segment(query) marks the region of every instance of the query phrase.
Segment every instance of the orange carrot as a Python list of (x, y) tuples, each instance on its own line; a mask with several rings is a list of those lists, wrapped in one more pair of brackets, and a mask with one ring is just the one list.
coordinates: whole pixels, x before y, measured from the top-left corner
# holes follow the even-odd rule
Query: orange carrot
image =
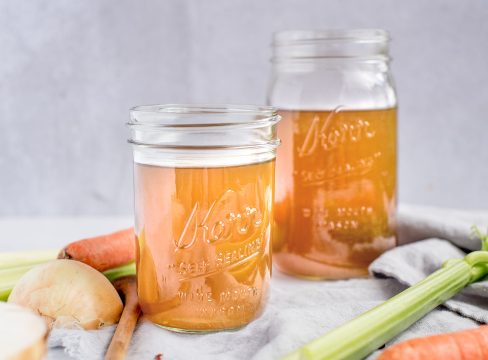
[(100, 271), (104, 271), (127, 263), (135, 259), (135, 237), (133, 228), (129, 228), (109, 234), (98, 236), (77, 241), (71, 243), (61, 250), (58, 256), (61, 259), (72, 259), (80, 261)]
[(379, 356), (377, 360), (433, 360), (439, 359), (446, 360), (484, 360), (488, 359), (488, 325), (477, 328), (462, 331), (412, 339), (400, 343), (388, 348)]

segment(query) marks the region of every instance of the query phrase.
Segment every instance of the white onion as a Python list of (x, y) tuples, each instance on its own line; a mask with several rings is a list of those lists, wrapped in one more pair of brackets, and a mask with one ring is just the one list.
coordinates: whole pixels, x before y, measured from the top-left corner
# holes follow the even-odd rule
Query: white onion
[(43, 359), (47, 350), (46, 343), (47, 339), (48, 329), (42, 318), (36, 315), (33, 311), (14, 304), (0, 302), (0, 324), (3, 324), (0, 328), (0, 358), (12, 360), (36, 360)]
[(116, 290), (104, 275), (91, 267), (78, 261), (59, 259), (36, 266), (30, 270), (18, 281), (9, 297), (8, 302), (15, 303), (30, 308), (43, 317), (50, 327), (96, 329), (106, 325), (115, 324), (118, 320), (123, 308), (122, 302)]

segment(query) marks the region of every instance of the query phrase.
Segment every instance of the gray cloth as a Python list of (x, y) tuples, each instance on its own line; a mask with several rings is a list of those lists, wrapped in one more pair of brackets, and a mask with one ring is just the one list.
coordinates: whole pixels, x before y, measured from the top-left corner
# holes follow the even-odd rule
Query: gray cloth
[[(410, 286), (420, 281), (436, 270), (440, 268), (445, 260), (464, 257), (465, 253), (445, 240), (435, 239), (430, 239), (398, 247), (384, 254), (371, 264), (369, 269), (372, 274), (390, 277), (396, 279), (399, 283)], [(488, 323), (488, 281), (481, 281), (471, 285), (464, 290), (458, 295), (444, 303), (445, 307), (462, 315), (483, 323)]]
[[(402, 206), (399, 212), (399, 236), (401, 244), (408, 244), (396, 248), (384, 254), (370, 266), (371, 273), (385, 278), (376, 278), (321, 282), (306, 281), (287, 277), (275, 271), (271, 284), (270, 298), (264, 314), (258, 319), (239, 331), (197, 335), (173, 333), (159, 328), (146, 321), (141, 321), (134, 335), (129, 352), (129, 359), (152, 359), (158, 354), (163, 354), (164, 360), (193, 358), (204, 359), (276, 359), (384, 301), (439, 268), (444, 260), (464, 256), (463, 252), (452, 243), (463, 248), (479, 249), (479, 239), (470, 238), (470, 225), (475, 224), (482, 226), (488, 224), (488, 212), (468, 212), (412, 206)], [(409, 338), (475, 327), (479, 322), (488, 322), (488, 308), (484, 303), (488, 294), (488, 283), (480, 282), (469, 287), (460, 294), (416, 323), (389, 343), (393, 343)], [(49, 340), (50, 347), (63, 347), (66, 353), (78, 359), (102, 359), (114, 328), (107, 328), (99, 331), (65, 330), (53, 330)]]
[(425, 239), (434, 238), (444, 239), (449, 241), (461, 248), (471, 250), (478, 250), (480, 246), (479, 239), (471, 236), (471, 226), (474, 225), (480, 226), (485, 231), (488, 224), (488, 211), (472, 211), (409, 205), (403, 205), (399, 208), (398, 225), (399, 244), (401, 245)]

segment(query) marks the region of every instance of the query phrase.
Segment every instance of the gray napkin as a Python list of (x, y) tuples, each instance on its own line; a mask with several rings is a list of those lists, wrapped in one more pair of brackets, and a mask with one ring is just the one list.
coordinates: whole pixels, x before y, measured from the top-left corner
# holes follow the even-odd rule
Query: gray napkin
[[(163, 360), (184, 360), (189, 359), (210, 360), (249, 359), (262, 360), (277, 359), (313, 339), (338, 326), (346, 321), (379, 304), (403, 288), (393, 279), (359, 279), (344, 281), (316, 282), (300, 280), (275, 273), (271, 282), (270, 297), (264, 313), (261, 317), (239, 331), (227, 331), (200, 335), (175, 333), (160, 328), (147, 321), (140, 322), (132, 340), (127, 359), (154, 359), (156, 355), (163, 354)], [(49, 340), (50, 348), (60, 347), (74, 359), (103, 359), (103, 355), (113, 331), (113, 327), (101, 330), (92, 331), (55, 329), (51, 334)], [(48, 359), (66, 359), (52, 352)], [(456, 326), (468, 327), (473, 325), (470, 321)]]
[[(469, 236), (471, 224), (488, 225), (488, 212), (470, 212), (413, 206), (401, 206), (398, 221), (400, 244), (405, 244), (384, 254), (371, 265), (370, 272), (383, 278), (356, 279), (341, 281), (316, 282), (300, 280), (285, 276), (275, 271), (271, 282), (270, 297), (264, 314), (258, 319), (239, 331), (198, 335), (178, 334), (161, 329), (145, 320), (140, 322), (131, 343), (128, 359), (152, 359), (160, 353), (165, 360), (191, 359), (191, 358), (219, 360), (236, 359), (277, 359), (386, 300), (410, 285), (417, 282), (440, 267), (445, 259), (465, 256), (463, 252), (453, 244), (466, 249), (478, 249), (480, 241)], [(429, 314), (390, 342), (394, 343), (408, 338), (464, 329), (477, 326), (477, 321), (488, 322), (487, 298), (488, 294), (488, 283), (482, 282), (470, 286), (459, 295)], [(113, 331), (112, 327), (97, 331), (67, 330), (56, 329), (50, 334), (48, 359), (65, 359), (69, 356), (78, 359), (102, 359)]]
[[(416, 242), (407, 246), (400, 246), (384, 254), (371, 264), (370, 269), (371, 274), (379, 274), (397, 279), (400, 283), (411, 286), (439, 268), (446, 259), (464, 257), (465, 253), (459, 249), (479, 250), (481, 246), (481, 240), (472, 234), (472, 225), (478, 226), (481, 232), (486, 232), (488, 223), (488, 211), (469, 211), (409, 205), (405, 205), (400, 208), (398, 220), (398, 232), (400, 244)], [(449, 309), (455, 311), (462, 315), (484, 323), (488, 323), (488, 281), (483, 281), (470, 285), (457, 296), (443, 304)], [(429, 239), (431, 240), (417, 241), (422, 239)]]
[[(410, 286), (420, 281), (441, 267), (445, 260), (464, 257), (465, 253), (446, 240), (434, 239), (430, 239), (398, 247), (389, 251), (381, 256), (371, 264), (369, 269), (372, 274), (378, 276), (378, 275), (395, 278), (399, 283)], [(444, 303), (445, 307), (462, 315), (483, 323), (488, 323), (488, 281), (480, 281), (469, 286), (458, 295)]]
[(441, 208), (433, 207), (410, 205), (402, 205), (399, 209), (397, 228), (398, 227), (399, 244), (404, 244), (426, 239), (433, 238), (444, 239), (463, 249), (476, 250), (480, 248), (480, 240), (471, 236), (471, 225), (477, 225), (484, 231), (488, 225), (488, 211), (473, 211)]
[[(469, 211), (455, 210), (409, 205), (400, 207), (398, 222), (398, 233), (400, 246), (385, 253), (373, 262), (369, 268), (370, 273), (375, 276), (391, 278), (406, 287), (417, 283), (441, 267), (445, 260), (464, 257), (466, 253), (460, 249), (479, 250), (481, 245), (480, 239), (472, 235), (471, 225), (477, 225), (484, 232), (488, 223), (488, 211)], [(480, 323), (488, 323), (488, 281), (481, 281), (470, 285), (459, 294), (447, 301), (441, 306), (416, 323), (406, 331), (390, 341), (387, 346), (412, 338), (460, 330), (477, 326)], [(381, 351), (376, 351), (368, 359), (374, 359)]]

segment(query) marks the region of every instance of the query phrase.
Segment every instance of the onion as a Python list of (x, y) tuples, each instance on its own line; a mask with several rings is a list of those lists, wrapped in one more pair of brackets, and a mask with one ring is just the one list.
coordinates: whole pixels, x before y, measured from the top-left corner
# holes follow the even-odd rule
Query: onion
[(0, 328), (0, 355), (2, 359), (17, 360), (25, 359), (34, 360), (44, 359), (47, 349), (46, 345), (48, 329), (43, 319), (35, 314), (29, 309), (23, 308), (17, 305), (0, 302), (0, 322), (2, 325)]
[(23, 275), (13, 289), (7, 302), (18, 304), (30, 308), (42, 316), (50, 327), (94, 329), (113, 324), (117, 322), (123, 309), (123, 304), (116, 290), (104, 275), (86, 264), (72, 260), (55, 260), (36, 266)]

